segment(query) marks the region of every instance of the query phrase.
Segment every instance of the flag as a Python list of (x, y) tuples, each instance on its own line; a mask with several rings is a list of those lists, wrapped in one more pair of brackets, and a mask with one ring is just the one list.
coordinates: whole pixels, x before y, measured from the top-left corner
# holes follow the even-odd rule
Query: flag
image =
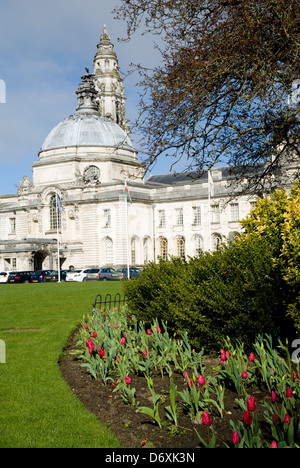
[(208, 170), (208, 182), (209, 192), (212, 197), (214, 195), (214, 191), (213, 178), (212, 178), (210, 170)]
[(125, 182), (125, 193), (130, 203), (132, 204), (132, 200), (130, 196), (128, 187), (126, 181)]
[(56, 201), (59, 214), (60, 213), (62, 212), (60, 201), (60, 199), (57, 193), (56, 196)]

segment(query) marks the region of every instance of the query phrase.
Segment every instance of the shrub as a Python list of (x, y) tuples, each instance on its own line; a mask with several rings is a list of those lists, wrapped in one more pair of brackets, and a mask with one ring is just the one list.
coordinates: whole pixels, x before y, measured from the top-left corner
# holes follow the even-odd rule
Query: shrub
[(279, 270), (275, 268), (272, 259), (272, 248), (264, 238), (241, 238), (234, 243), (225, 245), (217, 252), (204, 254), (187, 262), (176, 258), (149, 265), (136, 281), (126, 282), (125, 291), (129, 306), (141, 321), (149, 321), (155, 318), (167, 322), (168, 329), (179, 335), (187, 330), (192, 346), (203, 347), (208, 351), (217, 350), (222, 346), (224, 336), (228, 336), (233, 340), (242, 339), (246, 345), (251, 343), (258, 334), (269, 333), (278, 335), (290, 325), (285, 317), (286, 313), (285, 302), (288, 291)]

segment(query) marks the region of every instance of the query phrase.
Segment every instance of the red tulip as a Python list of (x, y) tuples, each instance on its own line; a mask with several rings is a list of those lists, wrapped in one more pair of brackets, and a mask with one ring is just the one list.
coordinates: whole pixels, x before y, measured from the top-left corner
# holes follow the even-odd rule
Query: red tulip
[(97, 332), (95, 330), (93, 333), (93, 337), (96, 338), (97, 336)]
[(253, 412), (254, 411), (255, 411), (256, 404), (255, 403), (255, 397), (251, 396), (248, 398), (247, 399), (247, 408), (248, 410)]
[(203, 411), (202, 420), (203, 425), (210, 426), (211, 424), (211, 420), (209, 414), (208, 415), (207, 411)]
[(88, 329), (88, 325), (86, 324), (84, 324), (84, 328), (87, 329)]
[(232, 443), (236, 444), (239, 443), (240, 439), (239, 440), (238, 432), (236, 431), (234, 431), (232, 435)]
[(104, 358), (105, 354), (105, 352), (101, 347), (100, 345), (98, 348), (98, 351), (101, 358)]
[(146, 333), (149, 335), (151, 335), (151, 330), (149, 328)]
[(278, 417), (275, 411), (273, 414), (272, 420), (274, 424), (275, 422), (275, 425), (278, 421)]
[(247, 409), (244, 413), (243, 418), (243, 422), (245, 426), (250, 426), (252, 423), (252, 419), (251, 414)]
[(274, 440), (271, 444), (271, 448), (278, 448), (277, 444)]
[(271, 397), (273, 402), (277, 401), (277, 397), (274, 391), (271, 392)]
[(255, 358), (254, 354), (252, 353), (250, 353), (249, 360), (250, 362), (254, 362)]
[(125, 376), (125, 382), (126, 384), (130, 384), (132, 381), (130, 377), (129, 376)]
[(193, 386), (193, 382), (192, 378), (189, 378), (189, 383), (187, 383), (186, 387), (187, 385), (187, 387), (188, 389), (190, 385), (191, 389)]
[(242, 377), (243, 379), (247, 379), (247, 377), (248, 377), (246, 372), (244, 370), (242, 373)]
[(286, 397), (288, 398), (292, 398), (293, 396), (292, 392), (291, 391), (290, 387), (287, 387), (286, 390)]
[(88, 339), (87, 341), (86, 339), (86, 345), (89, 349), (89, 353), (92, 354), (94, 349), (94, 344), (92, 339)]
[(158, 325), (157, 327), (157, 332), (160, 333), (161, 331), (161, 329)]
[(288, 413), (286, 413), (284, 417), (284, 423), (290, 423), (291, 419)]
[(198, 377), (198, 381), (199, 385), (203, 386), (203, 384), (204, 386), (206, 382), (204, 377), (201, 375), (199, 376)]
[(143, 356), (147, 356), (147, 351), (145, 349), (143, 352)]

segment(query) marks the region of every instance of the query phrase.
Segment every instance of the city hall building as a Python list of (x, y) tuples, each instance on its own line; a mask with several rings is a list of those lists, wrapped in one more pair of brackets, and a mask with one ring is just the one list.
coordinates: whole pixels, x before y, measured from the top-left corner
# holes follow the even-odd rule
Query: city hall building
[[(141, 265), (159, 258), (195, 256), (201, 250), (215, 250), (225, 239), (234, 237), (241, 231), (239, 220), (247, 215), (255, 199), (244, 195), (231, 199), (228, 168), (223, 167), (212, 169), (213, 192), (211, 192), (207, 173), (195, 181), (190, 173), (153, 175), (145, 179), (143, 166), (129, 137), (125, 112), (125, 95), (122, 80), (118, 71), (118, 60), (105, 26), (95, 55), (92, 75), (87, 69), (76, 92), (78, 104), (74, 114), (59, 122), (46, 138), (42, 145), (37, 159), (32, 165), (32, 180), (26, 176), (20, 182), (16, 194), (0, 196), (0, 270), (24, 270), (57, 269), (58, 265), (63, 269), (99, 266)], [(126, 182), (132, 203), (125, 194)]]

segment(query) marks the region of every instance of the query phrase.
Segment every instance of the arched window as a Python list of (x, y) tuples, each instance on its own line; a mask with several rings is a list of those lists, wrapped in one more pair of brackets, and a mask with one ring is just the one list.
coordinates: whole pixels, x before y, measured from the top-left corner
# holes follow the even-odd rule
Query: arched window
[(111, 238), (106, 238), (105, 241), (105, 261), (106, 265), (113, 265), (113, 242)]
[(135, 237), (131, 239), (131, 262), (132, 264), (136, 264), (136, 239)]
[(220, 247), (222, 242), (222, 238), (220, 234), (213, 234), (212, 237), (212, 247), (213, 251), (215, 251), (219, 250)]
[(147, 237), (148, 238), (144, 238), (143, 243), (143, 252), (144, 264), (148, 263), (149, 261), (150, 242), (150, 239)]
[(201, 236), (200, 235), (196, 235), (193, 237), (194, 249), (194, 254), (195, 256), (199, 256), (200, 251), (203, 251), (203, 240)]
[(181, 258), (185, 258), (185, 241), (184, 237), (178, 237), (177, 240), (177, 256)]
[(166, 238), (161, 237), (159, 241), (160, 243), (159, 248), (160, 246), (160, 257), (165, 260), (167, 260), (168, 256), (168, 242)]
[[(58, 195), (52, 195), (50, 199), (50, 230), (56, 230), (61, 228), (61, 216), (60, 199)], [(58, 198), (58, 202), (57, 204), (57, 200)]]
[(230, 232), (229, 235), (229, 240), (232, 242), (239, 238), (240, 237), (240, 233), (236, 232), (232, 231), (234, 232)]

